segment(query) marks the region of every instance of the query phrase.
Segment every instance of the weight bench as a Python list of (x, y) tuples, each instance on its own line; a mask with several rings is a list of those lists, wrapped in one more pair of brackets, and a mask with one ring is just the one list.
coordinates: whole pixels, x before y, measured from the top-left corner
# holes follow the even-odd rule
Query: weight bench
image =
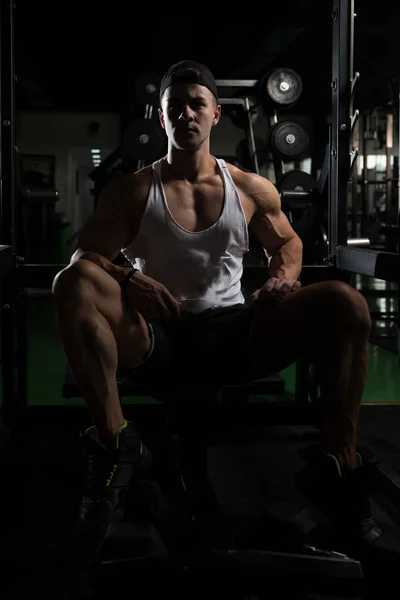
[[(103, 577), (105, 582), (111, 577), (121, 578), (137, 566), (141, 576), (159, 567), (182, 570), (191, 569), (212, 569), (217, 578), (229, 569), (229, 582), (243, 582), (243, 570), (250, 573), (253, 586), (275, 583), (281, 587), (287, 582), (294, 590), (308, 592), (334, 591), (347, 597), (357, 597), (363, 577), (360, 562), (339, 554), (311, 548), (301, 553), (293, 553), (253, 550), (237, 550), (207, 475), (207, 444), (204, 432), (205, 423), (199, 417), (208, 411), (193, 411), (193, 402), (201, 396), (203, 402), (207, 389), (179, 389), (167, 391), (173, 400), (167, 409), (167, 422), (171, 432), (178, 433), (178, 478), (187, 500), (195, 546), (179, 554), (170, 554), (154, 528), (145, 526), (147, 533), (157, 539), (152, 548), (157, 548), (155, 555), (147, 554), (145, 560), (127, 556), (104, 560), (97, 563), (95, 570), (97, 585), (101, 591)], [(286, 389), (284, 379), (278, 374), (272, 374), (264, 378), (241, 385), (222, 386), (217, 390), (209, 390), (214, 399), (210, 410), (219, 413), (224, 423), (229, 414), (235, 414), (242, 425), (247, 411), (253, 423), (258, 422), (257, 409), (263, 407), (263, 414), (268, 414), (268, 422), (289, 423), (291, 410), (295, 413), (294, 423), (303, 422), (310, 423), (310, 411), (304, 419), (304, 411), (296, 411), (295, 404), (282, 403), (280, 412), (275, 410), (280, 403), (248, 403), (248, 395), (282, 395)], [(157, 398), (157, 393), (148, 386), (139, 384), (118, 372), (117, 381), (120, 396), (151, 396)], [(81, 396), (68, 365), (63, 386), (63, 397), (68, 398)], [(124, 545), (129, 547), (129, 522), (124, 533), (120, 534)], [(220, 581), (226, 591), (226, 576)], [(124, 405), (124, 414), (132, 407)], [(135, 404), (133, 411), (141, 407)]]

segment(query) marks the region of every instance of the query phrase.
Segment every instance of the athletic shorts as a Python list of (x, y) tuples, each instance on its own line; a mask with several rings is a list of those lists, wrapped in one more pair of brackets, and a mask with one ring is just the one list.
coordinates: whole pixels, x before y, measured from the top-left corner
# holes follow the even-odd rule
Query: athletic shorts
[(118, 370), (122, 375), (140, 383), (147, 384), (156, 391), (161, 387), (182, 387), (186, 386), (199, 388), (220, 387), (225, 384), (239, 384), (258, 379), (266, 375), (256, 371), (250, 360), (249, 345), (254, 315), (258, 302), (248, 305), (238, 304), (228, 307), (211, 308), (199, 313), (181, 313), (180, 318), (162, 324), (158, 322), (148, 324), (151, 342), (151, 346), (147, 355), (139, 365), (130, 369)]

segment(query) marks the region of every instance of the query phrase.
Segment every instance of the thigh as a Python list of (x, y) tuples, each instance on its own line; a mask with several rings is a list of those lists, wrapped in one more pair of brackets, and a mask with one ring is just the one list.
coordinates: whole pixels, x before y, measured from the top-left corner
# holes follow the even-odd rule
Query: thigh
[(350, 329), (353, 323), (361, 317), (368, 318), (368, 308), (362, 295), (345, 283), (338, 281), (329, 281), (321, 283), (311, 284), (288, 295), (281, 301), (272, 307), (261, 300), (257, 300), (250, 340), (250, 359), (255, 368), (261, 371), (278, 372), (292, 364), (305, 352), (312, 355), (317, 351), (320, 344), (339, 332)]
[(128, 367), (138, 363), (148, 352), (150, 347), (150, 337), (146, 321), (134, 307), (127, 307), (124, 295), (119, 284), (107, 273), (102, 268), (90, 261), (82, 259), (70, 265), (57, 275), (53, 284), (53, 297), (59, 317), (67, 323), (81, 315), (83, 319), (94, 308), (98, 310), (108, 323), (113, 333), (117, 344), (119, 364), (123, 367)]

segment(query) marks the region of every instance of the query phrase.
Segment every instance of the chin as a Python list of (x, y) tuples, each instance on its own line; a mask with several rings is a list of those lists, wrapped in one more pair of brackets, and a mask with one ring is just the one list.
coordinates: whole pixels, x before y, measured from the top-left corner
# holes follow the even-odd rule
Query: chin
[(189, 151), (194, 151), (198, 149), (200, 147), (199, 144), (195, 143), (191, 143), (186, 141), (187, 142), (180, 142), (182, 143), (176, 142), (175, 144), (176, 148), (180, 150)]

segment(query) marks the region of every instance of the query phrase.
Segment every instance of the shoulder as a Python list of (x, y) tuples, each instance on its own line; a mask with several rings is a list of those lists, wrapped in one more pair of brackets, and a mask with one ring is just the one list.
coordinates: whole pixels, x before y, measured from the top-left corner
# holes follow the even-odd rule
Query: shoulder
[(243, 171), (230, 163), (226, 163), (229, 171), (235, 184), (242, 194), (243, 194), (255, 203), (255, 208), (264, 212), (280, 210), (281, 206), (281, 199), (278, 191), (273, 183), (266, 178), (255, 173)]
[(133, 194), (141, 196), (142, 193), (146, 193), (146, 195), (151, 184), (152, 176), (152, 168), (151, 165), (143, 168), (135, 172), (124, 172), (115, 174), (106, 184), (101, 193), (108, 195), (113, 195), (117, 193), (118, 195)]

